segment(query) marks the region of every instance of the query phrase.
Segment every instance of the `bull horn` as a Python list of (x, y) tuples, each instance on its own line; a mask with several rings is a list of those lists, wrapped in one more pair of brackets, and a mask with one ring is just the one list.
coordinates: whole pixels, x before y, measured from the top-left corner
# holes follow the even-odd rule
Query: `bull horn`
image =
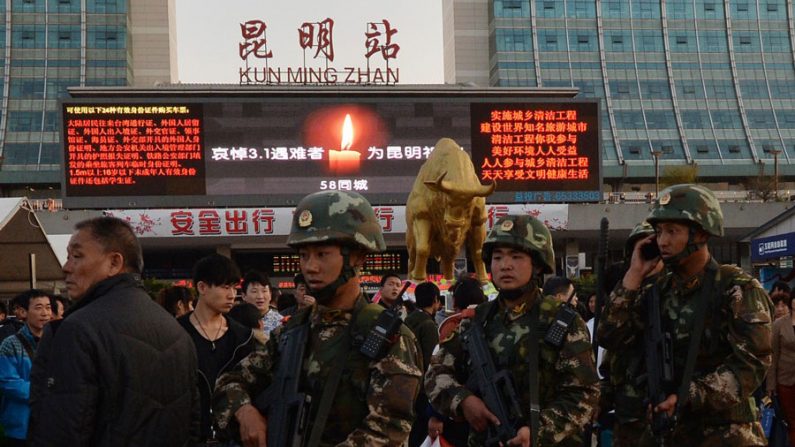
[(465, 188), (456, 187), (452, 182), (442, 179), (440, 189), (471, 197), (486, 197), (493, 193), (496, 188), (496, 182), (492, 181), (492, 184), (484, 185), (479, 184), (472, 188)]
[(444, 171), (435, 181), (426, 181), (424, 182), (427, 186), (437, 190), (444, 193), (452, 193), (455, 189), (451, 187), (450, 182), (444, 180), (444, 179), (448, 171)]

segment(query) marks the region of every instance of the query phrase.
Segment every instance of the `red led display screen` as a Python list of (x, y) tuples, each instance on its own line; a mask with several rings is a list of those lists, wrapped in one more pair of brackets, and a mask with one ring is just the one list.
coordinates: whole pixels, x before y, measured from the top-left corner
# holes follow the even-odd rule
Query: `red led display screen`
[(482, 182), (496, 181), (500, 191), (514, 191), (518, 201), (599, 201), (601, 193), (598, 111), (596, 104), (582, 103), (537, 103), (531, 104), (513, 103), (472, 103), (471, 108), (472, 130), (472, 158)]
[(205, 195), (205, 168), (202, 137), (202, 108), (200, 104), (185, 105), (64, 106), (65, 191), (68, 196), (137, 195)]

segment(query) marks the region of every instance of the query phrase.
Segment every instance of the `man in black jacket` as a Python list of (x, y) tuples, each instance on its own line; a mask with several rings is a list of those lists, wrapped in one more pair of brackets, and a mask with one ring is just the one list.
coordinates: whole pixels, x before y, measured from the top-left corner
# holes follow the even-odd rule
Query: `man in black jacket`
[(257, 340), (253, 335), (253, 331), (226, 315), (233, 307), (235, 303), (236, 287), (241, 277), (239, 270), (232, 260), (219, 254), (213, 254), (198, 260), (193, 269), (193, 283), (199, 295), (195, 311), (180, 317), (178, 321), (193, 341), (198, 357), (198, 384), (201, 400), (201, 408), (200, 441), (202, 445), (210, 445), (216, 441), (216, 434), (212, 425), (211, 397), (215, 389), (216, 379), (224, 372), (234, 367), (254, 349)]
[(63, 320), (46, 325), (31, 372), (31, 417), (29, 440), (31, 446), (184, 446), (189, 444), (193, 410), (197, 412), (198, 396), (196, 390), (196, 354), (190, 338), (174, 319), (148, 296), (140, 286), (140, 275), (143, 265), (141, 248), (130, 226), (122, 220), (111, 217), (98, 217), (78, 223), (67, 248), (68, 256), (64, 269), (67, 292), (74, 303)]

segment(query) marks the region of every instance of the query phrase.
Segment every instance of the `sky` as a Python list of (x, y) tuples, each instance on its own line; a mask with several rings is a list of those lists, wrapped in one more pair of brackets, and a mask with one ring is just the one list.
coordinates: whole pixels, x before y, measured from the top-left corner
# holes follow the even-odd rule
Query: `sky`
[[(366, 67), (364, 36), (367, 22), (380, 22), (385, 18), (397, 32), (391, 39), (401, 47), (396, 58), (389, 61), (390, 68), (399, 68), (399, 84), (443, 84), (442, 37), (442, 0), (256, 0), (176, 0), (178, 80), (183, 83), (239, 83), (239, 69), (246, 65), (239, 55), (239, 44), (243, 42), (240, 23), (256, 19), (263, 21), (267, 27), (267, 43), (273, 55), (269, 60), (269, 67), (302, 67), (304, 54), (298, 40), (298, 28), (305, 22), (321, 22), (328, 18), (334, 20), (333, 39), (335, 59), (329, 64), (341, 72), (344, 67)], [(307, 51), (307, 65), (322, 66), (320, 59), (311, 59), (315, 51)], [(371, 57), (371, 68), (375, 67), (374, 60), (383, 68), (383, 58)]]

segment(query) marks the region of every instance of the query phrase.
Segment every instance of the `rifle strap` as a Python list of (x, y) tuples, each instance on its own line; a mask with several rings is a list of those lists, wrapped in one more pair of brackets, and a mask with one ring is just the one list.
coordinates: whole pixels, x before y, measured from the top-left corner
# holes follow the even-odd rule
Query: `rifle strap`
[(677, 409), (682, 407), (686, 403), (689, 393), (690, 384), (695, 367), (697, 356), (700, 349), (700, 343), (704, 331), (706, 316), (706, 312), (713, 293), (715, 278), (718, 271), (716, 262), (711, 257), (705, 269), (704, 281), (701, 285), (693, 326), (691, 332), (691, 336), (686, 361), (683, 372), (682, 380), (677, 391)]
[(530, 315), (529, 340), (529, 374), (530, 396), (530, 415), (531, 447), (537, 447), (538, 430), (540, 426), (539, 379), (539, 342), (538, 330), (540, 307), (540, 301), (544, 298), (538, 294), (531, 310)]
[(356, 324), (358, 312), (354, 312), (348, 326), (344, 332), (340, 341), (342, 347), (339, 356), (339, 361), (334, 362), (324, 387), (315, 417), (307, 446), (311, 447), (320, 445), (321, 439), (334, 399), (352, 345), (352, 328)]

